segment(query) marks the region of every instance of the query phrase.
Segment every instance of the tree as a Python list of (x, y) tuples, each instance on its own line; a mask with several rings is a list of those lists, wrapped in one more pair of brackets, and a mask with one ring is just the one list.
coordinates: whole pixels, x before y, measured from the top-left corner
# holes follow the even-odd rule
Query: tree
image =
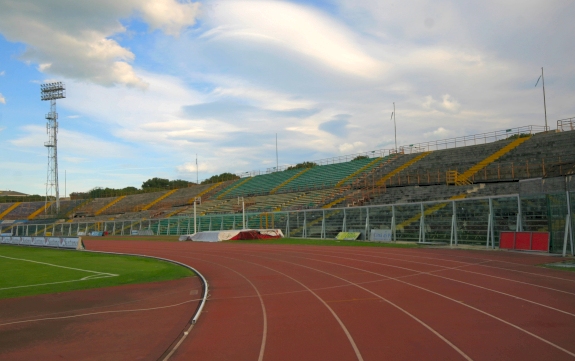
[(156, 188), (165, 189), (169, 187), (170, 183), (171, 182), (167, 179), (159, 178), (157, 177), (153, 177), (155, 178), (149, 179), (142, 184), (142, 189), (152, 189)]
[(201, 182), (201, 184), (205, 184), (221, 182), (226, 181), (239, 179), (240, 177), (234, 174), (227, 172), (216, 175), (215, 175)]
[(359, 155), (352, 159), (352, 161), (358, 160), (367, 159), (370, 157), (363, 155)]
[(299, 163), (294, 166), (289, 166), (286, 170), (298, 169), (311, 168), (319, 165), (315, 164), (317, 163), (307, 161), (305, 162)]

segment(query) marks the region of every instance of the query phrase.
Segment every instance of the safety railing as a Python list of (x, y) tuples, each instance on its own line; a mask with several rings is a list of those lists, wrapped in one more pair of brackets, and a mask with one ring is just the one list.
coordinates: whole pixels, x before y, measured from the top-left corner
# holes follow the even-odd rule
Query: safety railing
[[(509, 195), (410, 203), (403, 203), (345, 208), (307, 210), (283, 212), (245, 212), (245, 228), (280, 228), (287, 237), (316, 238), (334, 238), (340, 232), (359, 232), (363, 240), (370, 240), (371, 230), (388, 229), (392, 234), (392, 240), (407, 242), (482, 245), (489, 247), (497, 247), (499, 243), (499, 233), (505, 231), (550, 232), (550, 252), (560, 253), (565, 249), (573, 254), (573, 228), (575, 209), (575, 192), (556, 192), (551, 194)], [(195, 231), (207, 231), (241, 229), (244, 215), (240, 213), (189, 217), (176, 217), (164, 219), (103, 221), (98, 222), (42, 224), (13, 224), (9, 231), (15, 236), (70, 236), (85, 235), (97, 230), (112, 235), (150, 234), (159, 235), (174, 235), (189, 234)], [(7, 232), (2, 225), (0, 232)]]
[(413, 144), (406, 146), (401, 146), (399, 149), (401, 153), (407, 154), (416, 153), (454, 148), (463, 147), (494, 142), (516, 136), (531, 135), (545, 131), (545, 126), (540, 126), (531, 125), (521, 127), (478, 134), (428, 142)]
[(575, 130), (575, 118), (569, 118), (565, 119), (559, 120), (557, 122), (557, 130), (560, 131), (571, 131)]

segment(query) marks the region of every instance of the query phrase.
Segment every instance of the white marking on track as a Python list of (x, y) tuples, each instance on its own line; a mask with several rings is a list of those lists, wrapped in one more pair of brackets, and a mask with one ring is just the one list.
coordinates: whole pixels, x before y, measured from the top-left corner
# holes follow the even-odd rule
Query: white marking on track
[[(467, 360), (472, 361), (472, 359), (460, 349), (446, 338), (430, 326), (412, 314), (407, 311), (396, 304), (381, 296), (353, 282), (343, 278), (321, 270), (295, 263), (266, 257), (252, 255), (250, 256), (269, 259), (274, 261), (278, 261), (299, 266), (320, 272), (341, 280), (357, 287), (371, 294), (384, 301), (405, 314), (426, 328), (435, 335), (439, 338), (446, 343)], [(321, 301), (325, 304), (325, 301), (318, 296), (314, 293)], [(330, 308), (331, 312), (335, 315), (334, 311)], [(290, 278), (292, 277), (285, 275)], [(267, 268), (269, 267), (261, 266)]]
[[(344, 324), (331, 307), (318, 295), (311, 289), (301, 282), (286, 274), (282, 272), (266, 266), (260, 264), (247, 261), (230, 257), (226, 257), (221, 255), (222, 254), (212, 255), (213, 256), (231, 259), (255, 265), (260, 267), (265, 268), (280, 274), (288, 278), (302, 286), (314, 296), (329, 310), (332, 315), (336, 320), (342, 329), (351, 345), (354, 351), (356, 356), (359, 361), (363, 361), (363, 358), (353, 338), (349, 332)], [(204, 252), (202, 253), (209, 256), (209, 252)]]
[(512, 323), (502, 319), (498, 317), (487, 312), (445, 295), (405, 281), (395, 278), (387, 276), (374, 272), (355, 267), (340, 264), (333, 262), (326, 261), (307, 258), (307, 259), (322, 262), (328, 263), (369, 273), (385, 277), (389, 277), (391, 279), (425, 291), (457, 303), (461, 305), (474, 310), (487, 316), (497, 320), (510, 326), (535, 338), (574, 357), (575, 357), (575, 353), (572, 352), (539, 336), (528, 331)]
[(246, 280), (252, 287), (255, 291), (259, 299), (262, 310), (263, 316), (263, 332), (262, 339), (258, 361), (262, 361), (264, 355), (267, 338), (267, 327), (268, 329), (267, 320), (267, 314), (264, 302), (262, 296), (257, 288), (249, 279), (239, 272), (229, 267), (213, 262), (192, 257), (187, 256), (184, 258), (194, 259), (218, 265), (227, 269), (234, 272)]
[[(425, 272), (421, 272), (412, 269), (410, 270), (419, 272), (417, 275), (428, 275), (467, 285), (503, 295), (520, 300), (530, 303), (559, 312), (565, 314), (575, 317), (575, 314), (550, 306), (517, 296), (485, 287), (459, 280), (447, 277), (434, 274), (434, 272), (447, 271), (445, 270), (441, 270)], [(324, 256), (337, 258), (360, 262), (373, 264), (385, 266), (403, 268), (401, 267), (390, 265), (383, 263), (369, 261), (352, 258), (328, 255), (324, 255)], [(407, 275), (409, 276), (397, 277), (391, 277), (396, 279), (410, 277), (415, 275)], [(304, 259), (310, 259), (309, 257)]]
[[(527, 274), (534, 275), (540, 277), (550, 278), (570, 282), (575, 282), (575, 280), (536, 273), (530, 272), (511, 269), (502, 267), (492, 266), (487, 265), (483, 264), (482, 267), (492, 268), (505, 270), (507, 271)], [(419, 256), (406, 254), (406, 253), (397, 252), (393, 254), (407, 257), (418, 258), (432, 259), (444, 261), (451, 262), (463, 263), (473, 265), (472, 263), (452, 260), (444, 259), (445, 258), (429, 257)], [(496, 262), (507, 263), (520, 266), (529, 267), (536, 267), (531, 265), (525, 265), (512, 262), (503, 261), (497, 260), (489, 259), (486, 261), (492, 262)], [(455, 255), (454, 257), (475, 259), (486, 260), (481, 258), (463, 257)], [(440, 253), (441, 255), (446, 256), (446, 254)]]
[[(400, 262), (404, 262), (420, 264), (439, 267), (443, 268), (442, 270), (430, 271), (428, 272), (439, 272), (451, 270), (457, 270), (463, 272), (481, 275), (481, 276), (495, 278), (511, 282), (529, 285), (535, 287), (546, 289), (566, 294), (575, 295), (575, 293), (554, 288), (540, 285), (533, 283), (515, 280), (508, 278), (491, 275), (484, 273), (467, 270), (462, 268), (479, 265), (480, 266), (485, 266), (484, 263), (492, 261), (487, 261), (479, 263), (467, 263), (464, 265), (456, 267), (450, 267), (433, 264), (422, 262), (407, 260), (399, 258), (388, 257), (371, 255), (359, 253), (348, 253), (332, 251), (326, 251), (332, 253), (350, 255), (363, 256), (381, 259), (387, 259), (396, 261)], [(505, 270), (505, 268), (499, 268)], [(493, 267), (491, 266), (486, 266), (487, 267)]]
[(175, 307), (192, 302), (196, 301), (200, 301), (202, 299), (192, 299), (179, 303), (170, 305), (148, 308), (137, 309), (119, 310), (105, 311), (89, 313), (75, 315), (55, 317), (50, 317), (33, 319), (4, 323), (0, 324), (0, 327), (9, 325), (26, 323), (43, 321), (52, 320), (57, 320), (75, 318), (91, 316), (104, 314), (119, 313), (137, 312), (150, 311)]

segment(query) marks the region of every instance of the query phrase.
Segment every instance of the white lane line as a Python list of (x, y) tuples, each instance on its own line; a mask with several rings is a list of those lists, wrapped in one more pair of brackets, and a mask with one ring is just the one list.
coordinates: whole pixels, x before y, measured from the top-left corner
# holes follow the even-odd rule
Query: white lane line
[[(570, 279), (559, 277), (530, 272), (511, 269), (503, 267), (491, 266), (485, 264), (481, 266), (484, 267), (498, 269), (513, 272), (528, 274), (536, 276), (541, 277), (556, 279), (569, 282), (574, 282), (575, 284), (575, 279)], [(398, 255), (406, 257), (419, 258), (439, 260), (443, 261), (469, 264), (473, 263), (457, 261), (434, 257), (428, 257), (411, 255), (404, 253), (400, 253), (398, 252), (393, 255)], [(520, 265), (520, 264), (509, 262), (490, 259), (486, 261), (495, 262), (508, 263), (516, 265)], [(537, 268), (535, 266), (529, 265), (523, 265), (521, 266)], [(486, 259), (476, 258), (475, 259), (485, 260)], [(448, 256), (447, 254), (443, 254), (441, 255)], [(457, 255), (453, 257), (458, 257)]]
[(105, 311), (89, 313), (75, 315), (55, 317), (51, 317), (34, 319), (4, 323), (0, 324), (0, 327), (9, 325), (26, 323), (43, 321), (50, 320), (57, 320), (75, 318), (91, 316), (96, 315), (116, 313), (141, 312), (146, 311), (150, 311), (175, 307), (192, 302), (196, 301), (200, 301), (203, 299), (194, 299), (185, 301), (180, 303), (169, 305), (150, 308), (119, 310)]
[[(354, 351), (356, 356), (359, 361), (363, 361), (363, 358), (353, 338), (349, 332), (344, 324), (331, 307), (318, 295), (311, 289), (301, 282), (290, 276), (282, 272), (272, 268), (256, 263), (230, 257), (225, 257), (220, 254), (212, 255), (213, 256), (231, 259), (255, 265), (260, 267), (265, 268), (280, 274), (288, 278), (297, 283), (303, 287), (319, 300), (331, 313), (338, 323), (347, 337)], [(204, 251), (203, 253), (208, 256), (210, 256), (209, 253)]]
[(267, 337), (267, 331), (268, 327), (267, 318), (267, 314), (264, 302), (261, 294), (256, 286), (245, 276), (241, 273), (231, 268), (218, 263), (213, 262), (193, 257), (186, 256), (185, 258), (194, 259), (205, 262), (211, 263), (225, 268), (237, 274), (246, 280), (252, 287), (255, 291), (259, 299), (262, 310), (263, 318), (263, 332), (258, 361), (262, 361), (264, 355)]
[[(546, 289), (566, 294), (575, 295), (575, 293), (555, 288), (540, 285), (533, 283), (521, 281), (503, 277), (496, 276), (484, 273), (467, 270), (462, 267), (478, 266), (485, 266), (484, 263), (492, 261), (486, 261), (479, 263), (469, 263), (462, 266), (452, 268), (444, 266), (422, 262), (406, 260), (399, 258), (385, 257), (359, 253), (350, 253), (330, 251), (329, 252), (337, 254), (353, 255), (360, 256), (364, 256), (381, 259), (387, 259), (402, 262), (414, 263), (419, 264), (440, 267), (445, 269), (430, 272), (438, 272), (445, 271), (453, 269), (463, 272), (481, 275), (481, 276), (495, 278), (511, 282), (529, 285), (535, 287)], [(485, 267), (491, 267), (490, 265)]]
[[(566, 349), (543, 338), (510, 322), (509, 322), (487, 312), (442, 294), (425, 288), (402, 280), (391, 277), (388, 278), (396, 281), (425, 291), (434, 294), (438, 296), (449, 300), (476, 311), (510, 326), (535, 338), (574, 357), (575, 357), (575, 353), (573, 353)], [(378, 273), (355, 267), (340, 264), (333, 262), (326, 261), (313, 259), (307, 259), (336, 265), (361, 271), (377, 275), (384, 277), (389, 277)]]
[[(485, 287), (459, 280), (435, 274), (434, 272), (440, 272), (446, 270), (436, 270), (438, 271), (420, 272), (419, 274), (429, 275), (431, 276), (440, 278), (459, 283), (465, 284), (474, 287), (489, 291), (503, 295), (513, 298), (549, 309), (558, 312), (571, 316), (575, 317), (575, 314), (550, 306), (517, 296)], [(328, 255), (323, 255), (323, 256), (336, 258), (359, 262), (392, 267), (397, 267), (383, 263), (369, 261), (352, 258)], [(304, 257), (298, 257), (303, 259), (316, 260), (310, 258)], [(394, 277), (397, 278), (407, 278), (405, 277)], [(410, 275), (411, 277), (416, 275)]]
[(70, 267), (52, 264), (44, 262), (42, 262), (31, 260), (26, 259), (16, 258), (0, 255), (0, 257), (13, 260), (24, 261), (33, 263), (46, 265), (54, 267), (67, 269), (85, 272), (97, 274), (100, 274), (112, 276), (118, 276), (117, 274), (105, 273), (106, 272), (93, 271), (89, 270)]
[[(457, 352), (467, 360), (472, 361), (472, 359), (460, 349), (437, 331), (418, 318), (401, 307), (380, 295), (377, 294), (368, 289), (363, 287), (358, 284), (338, 276), (321, 270), (306, 266), (300, 264), (272, 258), (253, 255), (249, 256), (268, 259), (274, 261), (278, 261), (310, 269), (330, 276), (341, 280), (359, 288), (373, 295), (399, 310), (423, 326), (443, 341), (450, 346)], [(315, 295), (321, 300), (325, 303), (319, 296)], [(329, 309), (334, 312), (331, 308)], [(267, 268), (269, 267), (261, 266)]]
[(73, 280), (63, 281), (47, 283), (38, 284), (26, 285), (1, 288), (0, 287), (0, 291), (12, 289), (35, 287), (49, 285), (60, 284), (64, 283), (79, 282), (94, 279), (116, 277), (113, 275), (98, 275), (98, 277), (86, 278), (79, 279)]
[[(62, 314), (67, 314), (72, 312), (76, 312), (88, 310), (102, 309), (106, 308), (115, 307), (122, 305), (137, 303), (150, 300), (159, 298), (168, 295), (172, 295), (176, 293), (180, 293), (182, 291), (178, 291), (174, 292), (167, 292), (160, 295), (154, 296), (133, 300), (123, 302), (119, 302), (107, 305), (99, 306), (83, 307), (68, 311), (54, 312), (44, 314), (36, 315), (38, 316), (45, 317), (57, 315)], [(16, 321), (21, 319), (13, 319)], [(187, 289), (186, 292), (187, 294)]]

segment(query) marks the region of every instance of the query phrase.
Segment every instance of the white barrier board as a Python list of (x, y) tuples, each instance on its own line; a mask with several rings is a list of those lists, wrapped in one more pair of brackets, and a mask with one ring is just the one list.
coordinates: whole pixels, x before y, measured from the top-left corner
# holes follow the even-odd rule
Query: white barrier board
[(81, 250), (85, 249), (82, 241), (81, 237), (76, 237), (74, 238), (68, 237), (6, 237), (0, 237), (0, 243), (2, 244), (23, 245), (41, 247), (46, 247), (61, 248)]
[(382, 242), (388, 242), (392, 241), (392, 231), (388, 229), (372, 229), (371, 232), (371, 241)]

